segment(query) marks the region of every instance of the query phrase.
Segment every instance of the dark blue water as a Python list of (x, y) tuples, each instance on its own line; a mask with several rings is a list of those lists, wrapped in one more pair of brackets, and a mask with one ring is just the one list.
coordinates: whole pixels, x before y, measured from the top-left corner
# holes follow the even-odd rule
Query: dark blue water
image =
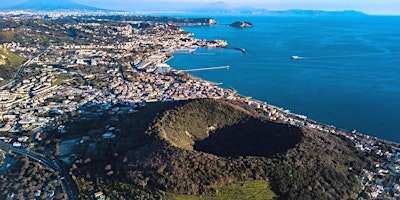
[[(254, 24), (254, 28), (244, 29), (238, 29), (226, 26), (202, 27), (185, 27), (184, 29), (195, 34), (195, 38), (208, 39), (221, 39), (226, 40), (233, 46), (246, 48), (247, 56), (242, 55), (239, 51), (229, 50), (198, 50), (198, 52), (212, 52), (216, 55), (177, 55), (168, 63), (175, 68), (182, 69), (230, 65), (230, 70), (201, 71), (194, 74), (205, 79), (217, 82), (223, 82), (226, 88), (233, 87), (242, 94), (307, 116), (315, 120), (349, 130), (355, 129), (363, 133), (394, 141), (400, 143), (400, 17), (368, 17), (216, 17), (217, 21), (227, 24), (239, 20), (247, 20)], [(289, 59), (294, 54), (305, 58), (294, 60)]]

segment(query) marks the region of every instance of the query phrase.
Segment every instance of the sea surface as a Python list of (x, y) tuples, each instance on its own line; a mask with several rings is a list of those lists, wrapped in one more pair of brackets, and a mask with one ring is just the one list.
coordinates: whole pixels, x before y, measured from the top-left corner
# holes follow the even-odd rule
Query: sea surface
[[(226, 40), (231, 46), (245, 48), (248, 55), (243, 55), (240, 51), (223, 49), (198, 49), (196, 54), (178, 54), (167, 63), (177, 69), (187, 69), (230, 65), (230, 70), (218, 70), (193, 72), (193, 74), (207, 80), (223, 83), (222, 87), (227, 88), (232, 87), (242, 94), (290, 110), (295, 113), (306, 115), (311, 119), (351, 131), (355, 129), (359, 132), (400, 143), (400, 17), (366, 16), (353, 17), (323, 16), (307, 17), (214, 17), (221, 24), (229, 24), (235, 21), (248, 21), (253, 23), (254, 27), (246, 29), (240, 29), (222, 25), (207, 27), (182, 27), (187, 31), (194, 33), (194, 37), (202, 39), (219, 39)], [(291, 60), (292, 55), (301, 56), (299, 60)]]

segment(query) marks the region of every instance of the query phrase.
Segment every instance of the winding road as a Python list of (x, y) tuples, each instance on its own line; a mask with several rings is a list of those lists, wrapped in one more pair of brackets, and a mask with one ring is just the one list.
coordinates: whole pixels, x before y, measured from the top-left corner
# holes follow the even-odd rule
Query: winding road
[(19, 70), (13, 78), (9, 80), (5, 83), (1, 85), (0, 84), (0, 89), (2, 89), (6, 87), (7, 85), (11, 84), (20, 78), (20, 77), (27, 66), (32, 63), (32, 61), (40, 56), (44, 53), (50, 48), (53, 46), (51, 45), (50, 45), (36, 55), (30, 59), (25, 62), (21, 65)]
[(57, 171), (60, 173), (62, 184), (66, 194), (67, 194), (69, 200), (73, 200), (78, 199), (78, 196), (76, 187), (74, 182), (67, 172), (62, 168), (60, 166), (56, 160), (52, 160), (46, 157), (41, 154), (23, 149), (21, 148), (15, 147), (7, 143), (1, 142), (0, 143), (0, 149), (5, 150), (5, 151), (9, 150), (17, 154), (25, 155), (37, 161), (42, 164), (42, 166), (52, 171)]

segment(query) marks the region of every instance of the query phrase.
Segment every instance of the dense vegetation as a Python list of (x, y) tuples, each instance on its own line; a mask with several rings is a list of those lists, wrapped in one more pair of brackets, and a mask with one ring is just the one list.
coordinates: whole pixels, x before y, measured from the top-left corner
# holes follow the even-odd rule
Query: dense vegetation
[(207, 100), (195, 101), (170, 111), (166, 111), (161, 119), (157, 124), (162, 137), (173, 145), (188, 150), (196, 150), (227, 157), (252, 156), (271, 156), (280, 153), (285, 153), (286, 150), (292, 147), (301, 140), (301, 132), (299, 129), (258, 119), (254, 117), (251, 113), (238, 105), (234, 105), (228, 102)]
[(261, 156), (270, 157), (279, 153), (284, 154), (288, 149), (292, 148), (302, 140), (302, 133), (298, 128), (290, 127), (283, 125), (251, 118), (251, 119), (242, 122), (228, 127), (217, 130), (204, 140), (196, 141), (194, 145), (195, 150), (202, 151), (216, 155), (228, 157), (251, 156)]
[[(69, 35), (60, 29), (64, 29), (61, 25), (49, 20), (14, 20), (4, 19), (0, 21), (0, 28), (6, 28), (10, 30), (4, 31), (0, 31), (0, 44), (12, 42), (19, 43), (25, 47), (30, 47), (33, 43), (37, 46), (41, 47), (47, 46), (49, 42), (57, 43), (70, 41), (74, 38), (69, 37)], [(42, 34), (47, 31), (51, 32), (51, 34)], [(36, 32), (36, 30), (40, 30), (40, 32)], [(54, 27), (55, 29), (49, 28)]]
[(172, 144), (174, 146), (189, 150), (192, 150), (195, 141), (205, 139), (209, 137), (211, 131), (236, 124), (251, 116), (249, 112), (238, 106), (234, 106), (226, 102), (200, 101), (195, 101), (170, 111), (166, 111), (163, 116), (156, 125), (159, 129), (162, 137)]
[[(61, 181), (58, 172), (53, 172), (49, 170), (42, 167), (40, 163), (36, 162), (32, 162), (28, 157), (24, 156), (16, 156), (11, 159), (16, 163), (4, 173), (0, 173), (0, 199), (6, 199), (7, 195), (13, 194), (15, 199), (28, 199), (35, 198), (35, 192), (39, 197), (35, 199), (47, 199), (52, 191), (57, 195), (53, 196), (57, 199), (65, 199), (65, 195), (61, 193)], [(40, 191), (40, 194), (37, 192)]]
[[(95, 105), (82, 108), (82, 114), (72, 118), (65, 124), (68, 132), (62, 135), (55, 133), (47, 135), (57, 135), (57, 138), (66, 141), (84, 136), (90, 137), (90, 140), (73, 147), (71, 154), (78, 155), (70, 169), (72, 176), (78, 187), (79, 193), (81, 199), (90, 199), (95, 192), (102, 191), (108, 196), (123, 200), (138, 199), (166, 199), (165, 195), (153, 188), (145, 187), (143, 185), (133, 184), (128, 180), (123, 168), (126, 164), (127, 160), (126, 153), (129, 149), (140, 147), (149, 142), (149, 137), (144, 134), (146, 130), (158, 113), (162, 113), (164, 110), (168, 109), (177, 104), (159, 103), (154, 103), (142, 108), (139, 106), (140, 112), (119, 114), (98, 112), (98, 114), (94, 113), (101, 108)], [(116, 139), (111, 140), (105, 140), (101, 138), (102, 134), (108, 131), (108, 127), (114, 127), (118, 130)], [(125, 105), (114, 105), (114, 110), (122, 109)], [(60, 155), (61, 159), (66, 156)]]

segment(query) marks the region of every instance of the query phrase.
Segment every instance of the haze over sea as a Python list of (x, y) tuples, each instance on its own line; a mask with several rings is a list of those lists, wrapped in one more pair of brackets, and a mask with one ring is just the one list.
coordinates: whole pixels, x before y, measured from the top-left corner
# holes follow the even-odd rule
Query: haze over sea
[[(355, 129), (359, 132), (400, 143), (400, 25), (400, 17), (366, 16), (344, 16), (270, 17), (214, 17), (221, 24), (227, 24), (240, 20), (252, 22), (254, 27), (247, 29), (239, 29), (221, 25), (209, 27), (183, 27), (188, 31), (194, 33), (196, 38), (207, 39), (219, 39), (226, 40), (232, 46), (245, 48), (248, 55), (242, 55), (239, 51), (222, 49), (212, 50), (200, 49), (195, 52), (207, 52), (213, 54), (177, 54), (168, 64), (177, 69), (184, 69), (230, 65), (230, 70), (220, 70), (193, 72), (193, 74), (207, 80), (225, 83), (221, 86), (226, 88), (233, 87), (241, 94), (305, 115), (314, 120), (349, 130)], [(291, 55), (297, 55), (305, 59), (291, 60)]]

